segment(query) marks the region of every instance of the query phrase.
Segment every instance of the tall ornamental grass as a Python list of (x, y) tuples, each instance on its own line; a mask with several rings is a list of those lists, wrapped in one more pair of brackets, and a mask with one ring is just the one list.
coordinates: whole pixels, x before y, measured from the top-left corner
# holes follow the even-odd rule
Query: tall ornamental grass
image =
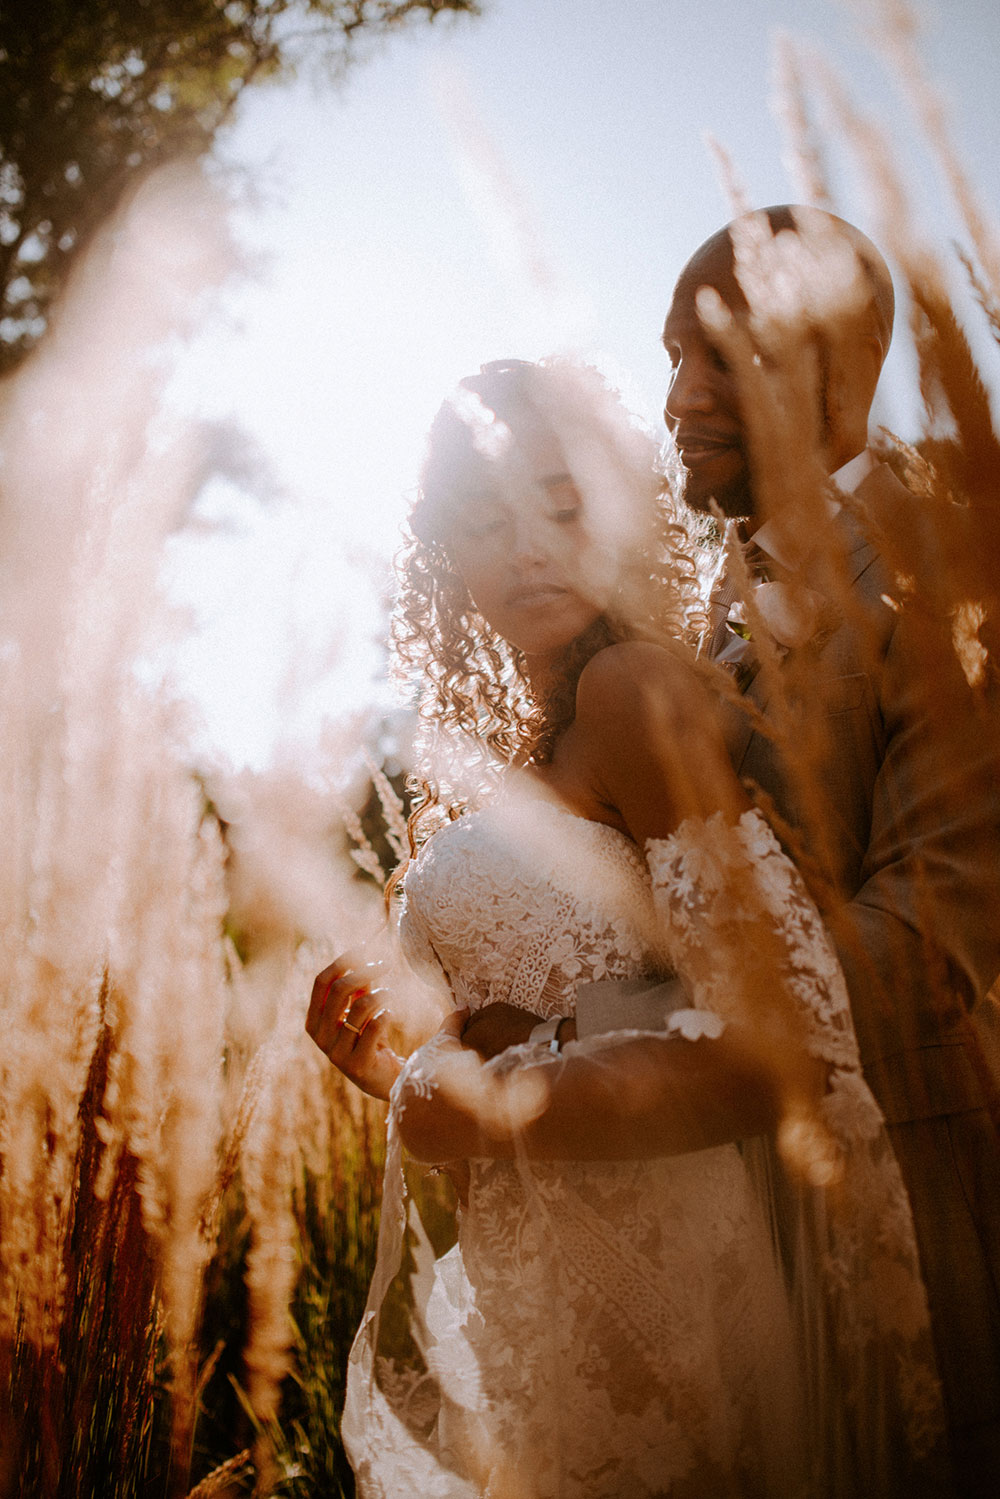
[[(239, 1493), (321, 1495), (352, 1492), (338, 1433), (347, 1347), (361, 1314), (377, 1229), (382, 1112), (344, 1084), (302, 1034), (306, 997), (316, 968), (380, 924), (376, 880), (380, 857), (359, 820), (352, 863), (340, 824), (349, 736), (330, 742), (326, 783), (306, 786), (292, 773), (202, 785), (190, 772), (182, 717), (139, 669), (163, 628), (156, 587), (166, 537), (182, 520), (202, 469), (197, 437), (160, 416), (169, 341), (198, 315), (231, 259), (217, 204), (199, 174), (180, 170), (144, 188), (81, 268), (47, 340), (0, 397), (0, 831), (0, 1380), (0, 1499), (166, 1499)], [(894, 259), (907, 298), (926, 409), (925, 431), (906, 443), (886, 439), (894, 461), (937, 507), (942, 594), (970, 690), (984, 692), (995, 679), (1000, 559), (1000, 458), (988, 393), (994, 374), (975, 359), (955, 306), (970, 306), (1000, 340), (1000, 252), (995, 228), (961, 169), (935, 90), (921, 69), (904, 7), (890, 0), (866, 8), (879, 47), (912, 101), (964, 230), (957, 256), (926, 243), (886, 140), (819, 57), (783, 43), (778, 103), (798, 197), (837, 209), (826, 157), (844, 144), (869, 178), (871, 227)], [(762, 386), (749, 419), (775, 448), (774, 488), (812, 463), (776, 394)], [(402, 847), (398, 810), (376, 770), (389, 847)], [(807, 815), (811, 746), (798, 745)], [(736, 168), (726, 168), (738, 207)]]
[[(158, 642), (157, 579), (165, 538), (183, 518), (200, 472), (196, 433), (170, 429), (159, 414), (169, 338), (229, 263), (217, 205), (196, 173), (152, 182), (93, 252), (44, 346), (3, 393), (0, 426), (5, 471), (0, 519), (0, 827), (0, 991), (4, 1013), (0, 1068), (0, 1495), (152, 1496), (235, 1491), (333, 1492), (346, 1475), (336, 1438), (344, 1338), (360, 1312), (376, 1226), (377, 1114), (349, 1092), (302, 1032), (311, 974), (329, 952), (380, 920), (374, 885), (365, 900), (335, 809), (341, 758), (332, 747), (329, 784), (318, 791), (259, 780), (232, 790), (240, 822), (228, 828), (187, 765), (183, 721), (138, 665)], [(241, 921), (252, 936), (240, 958), (231, 937)], [(253, 860), (254, 835), (268, 846), (268, 861)], [(279, 1427), (283, 1391), (292, 1426)], [(328, 815), (308, 822), (323, 799)]]

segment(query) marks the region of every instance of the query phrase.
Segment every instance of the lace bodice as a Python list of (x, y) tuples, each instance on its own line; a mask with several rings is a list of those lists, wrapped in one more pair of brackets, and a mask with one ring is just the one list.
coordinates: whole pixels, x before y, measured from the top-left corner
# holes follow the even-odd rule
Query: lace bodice
[(572, 1013), (578, 982), (655, 975), (666, 968), (662, 936), (657, 926), (648, 868), (634, 841), (610, 826), (582, 819), (550, 801), (507, 794), (491, 805), (444, 827), (429, 840), (406, 876), (401, 932), (404, 949), (415, 962), (437, 958), (459, 1004), (475, 1009), (494, 1001), (504, 1001), (545, 1015)]

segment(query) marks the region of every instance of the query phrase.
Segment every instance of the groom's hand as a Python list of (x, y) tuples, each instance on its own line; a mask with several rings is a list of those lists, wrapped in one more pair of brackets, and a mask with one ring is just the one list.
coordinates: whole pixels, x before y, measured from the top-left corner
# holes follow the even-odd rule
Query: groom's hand
[(535, 1012), (502, 1002), (494, 1002), (477, 1011), (466, 1023), (461, 1036), (463, 1046), (476, 1051), (483, 1060), (488, 1060), (510, 1047), (527, 1042), (532, 1030), (540, 1018)]

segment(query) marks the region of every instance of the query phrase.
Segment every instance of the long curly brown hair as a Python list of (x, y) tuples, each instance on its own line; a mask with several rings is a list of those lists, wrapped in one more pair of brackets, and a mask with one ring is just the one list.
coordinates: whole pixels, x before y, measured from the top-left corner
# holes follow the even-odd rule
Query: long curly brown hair
[[(574, 719), (577, 680), (587, 662), (607, 644), (640, 637), (667, 643), (695, 639), (702, 626), (693, 552), (671, 488), (657, 467), (655, 442), (626, 411), (618, 395), (592, 367), (560, 361), (506, 361), (484, 366), (480, 375), (465, 379), (433, 420), (419, 490), (397, 565), (399, 589), (392, 629), (397, 674), (414, 689), (424, 733), (418, 737), (415, 810), (410, 820), (411, 852), (416, 850), (418, 828), (431, 811), (457, 817), (470, 796), (441, 765), (442, 737), (480, 749), (479, 788), (504, 765), (548, 762), (557, 739)], [(569, 647), (549, 691), (541, 698), (532, 694), (522, 653), (497, 634), (477, 610), (448, 553), (449, 530), (466, 496), (502, 458), (503, 445), (540, 428), (556, 436), (587, 510), (599, 502), (611, 507), (622, 560), (611, 606)]]

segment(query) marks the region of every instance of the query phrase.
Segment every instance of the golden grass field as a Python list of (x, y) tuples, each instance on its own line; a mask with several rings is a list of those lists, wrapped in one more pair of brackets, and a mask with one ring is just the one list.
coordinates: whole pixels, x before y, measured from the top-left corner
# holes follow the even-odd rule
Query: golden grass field
[[(106, 1499), (246, 1493), (314, 1496), (353, 1492), (337, 1434), (346, 1352), (363, 1307), (377, 1231), (382, 1111), (342, 1082), (302, 1032), (311, 978), (333, 952), (379, 924), (378, 883), (351, 862), (331, 744), (329, 794), (286, 777), (206, 790), (187, 762), (182, 723), (135, 675), (159, 560), (195, 457), (180, 439), (167, 464), (143, 436), (158, 402), (158, 377), (136, 379), (130, 353), (160, 332), (171, 311), (119, 277), (120, 316), (108, 316), (98, 343), (83, 311), (98, 264), (71, 293), (52, 336), (5, 393), (1, 416), (7, 476), (0, 526), (2, 613), (0, 636), (0, 977), (4, 1007), (0, 1067), (0, 1357), (5, 1395), (0, 1414), (0, 1495)], [(995, 672), (991, 647), (1000, 572), (1000, 453), (989, 409), (990, 370), (972, 356), (954, 312), (954, 288), (972, 289), (971, 312), (1000, 340), (1000, 247), (935, 113), (935, 92), (916, 62), (899, 14), (883, 36), (966, 230), (958, 256), (928, 244), (915, 225), (886, 144), (821, 61), (787, 49), (782, 53), (783, 108), (796, 196), (831, 206), (822, 166), (824, 139), (837, 138), (871, 174), (882, 242), (909, 297), (928, 420), (898, 460), (934, 496), (964, 495), (977, 510), (982, 545), (954, 562), (964, 604), (955, 628), (974, 675)], [(206, 281), (217, 273), (217, 246), (194, 251), (186, 273)], [(244, 813), (229, 817), (226, 790)]]

